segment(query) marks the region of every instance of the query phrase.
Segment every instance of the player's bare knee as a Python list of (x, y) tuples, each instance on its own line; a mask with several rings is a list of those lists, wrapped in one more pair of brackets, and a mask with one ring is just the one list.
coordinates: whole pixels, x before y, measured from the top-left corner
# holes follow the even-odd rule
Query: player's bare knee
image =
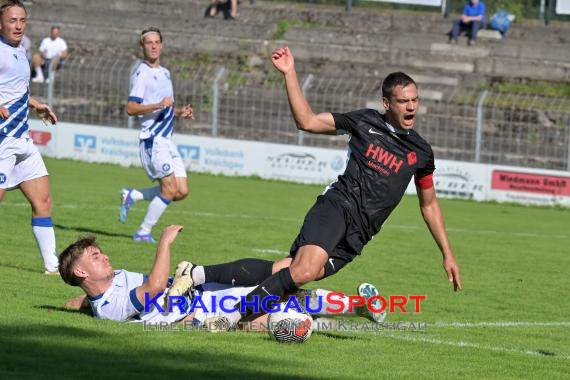
[(32, 211), (34, 215), (39, 217), (48, 216), (51, 214), (52, 206), (52, 199), (50, 195), (45, 196), (33, 201), (31, 205), (32, 205)]
[(280, 270), (290, 266), (291, 265), (292, 259), (291, 257), (288, 257), (277, 261), (273, 263), (272, 270), (272, 274), (274, 274), (280, 271)]
[(189, 190), (187, 189), (181, 189), (179, 188), (177, 192), (176, 196), (174, 199), (175, 201), (179, 201), (184, 199), (188, 197), (189, 193)]
[(171, 200), (175, 199), (175, 198), (177, 194), (177, 188), (175, 184), (173, 185), (169, 183), (163, 183), (161, 186), (160, 194), (167, 199)]
[(295, 284), (300, 285), (305, 284), (314, 280), (318, 277), (319, 268), (306, 267), (302, 266), (291, 266), (291, 275)]

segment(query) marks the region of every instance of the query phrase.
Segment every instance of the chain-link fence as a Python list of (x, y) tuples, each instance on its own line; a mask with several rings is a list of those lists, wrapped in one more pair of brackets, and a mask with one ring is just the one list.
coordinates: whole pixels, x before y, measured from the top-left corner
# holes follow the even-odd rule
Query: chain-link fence
[[(417, 131), (430, 142), (437, 158), (553, 169), (570, 170), (570, 98), (510, 94), (442, 85), (420, 84), (420, 107), (417, 124)], [(175, 90), (175, 98), (178, 105), (191, 103), (195, 111), (196, 120), (178, 120), (175, 126), (176, 132), (240, 139), (336, 148), (345, 148), (346, 140), (340, 137), (315, 135), (298, 132), (292, 119), (281, 76), (275, 72), (267, 74), (233, 71), (223, 67), (201, 66), (188, 61), (172, 62), (165, 65), (170, 68)], [(129, 57), (87, 59), (75, 57), (68, 60), (64, 68), (47, 84), (32, 84), (31, 93), (52, 102), (54, 110), (62, 121), (129, 128), (133, 126), (125, 111), (130, 75), (136, 63)], [(331, 111), (346, 112), (355, 109), (380, 107), (380, 83), (379, 79), (324, 77), (316, 73), (301, 73), (300, 77), (302, 88), (315, 112)]]

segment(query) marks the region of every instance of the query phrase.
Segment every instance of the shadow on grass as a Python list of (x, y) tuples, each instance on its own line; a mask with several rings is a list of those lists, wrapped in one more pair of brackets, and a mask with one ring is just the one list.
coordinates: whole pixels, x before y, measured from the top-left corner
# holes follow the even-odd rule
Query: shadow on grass
[(130, 239), (133, 236), (126, 234), (115, 233), (111, 232), (102, 230), (88, 228), (84, 227), (74, 226), (71, 227), (58, 224), (54, 224), (54, 227), (61, 230), (72, 231), (76, 231), (81, 233), (90, 234), (113, 237), (125, 237)]
[(40, 274), (43, 276), (50, 277), (48, 276), (47, 276), (41, 271), (37, 269), (22, 267), (17, 265), (5, 264), (0, 264), (0, 267), (15, 269), (20, 271), (24, 271), (36, 274)]
[(80, 309), (72, 309), (63, 307), (59, 307), (51, 305), (37, 305), (33, 307), (37, 309), (42, 309), (47, 311), (50, 312), (60, 312), (76, 314), (83, 314), (92, 317), (93, 315), (91, 309), (86, 308)]
[[(192, 336), (188, 336), (187, 345), (170, 345), (162, 339), (150, 336), (143, 338), (112, 328), (108, 331), (83, 329), (79, 327), (40, 325), (0, 325), (0, 379), (57, 379), (64, 378), (75, 379), (82, 378), (107, 379), (210, 379), (228, 378), (235, 379), (248, 378), (309, 379), (316, 377), (281, 374), (276, 374), (270, 370), (275, 364), (275, 358), (264, 358), (263, 353), (253, 356), (242, 353), (238, 343), (228, 347), (228, 342), (212, 339), (210, 344), (193, 344)], [(288, 357), (291, 366), (299, 366), (294, 357)], [(220, 350), (212, 350), (221, 343)]]
[(359, 337), (352, 335), (340, 335), (340, 333), (326, 332), (320, 331), (318, 332), (313, 332), (318, 335), (338, 340), (356, 340), (360, 339)]

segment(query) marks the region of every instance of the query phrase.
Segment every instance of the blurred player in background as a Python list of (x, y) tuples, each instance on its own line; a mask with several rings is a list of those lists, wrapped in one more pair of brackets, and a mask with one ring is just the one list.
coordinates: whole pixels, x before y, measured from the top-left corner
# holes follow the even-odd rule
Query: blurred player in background
[(48, 173), (40, 154), (28, 133), (28, 118), (29, 108), (33, 108), (44, 122), (57, 123), (57, 118), (48, 105), (41, 103), (29, 95), (30, 68), (24, 47), (20, 44), (25, 32), (27, 15), (27, 11), (22, 2), (18, 0), (0, 0), (0, 197), (1, 202), (6, 191), (18, 188), (22, 191), (32, 207), (32, 230), (44, 261), (46, 274), (57, 273), (58, 263), (56, 255), (56, 242), (51, 217), (52, 201), (49, 190)]
[(142, 189), (124, 188), (121, 192), (120, 222), (126, 223), (129, 210), (136, 201), (143, 200), (150, 201), (146, 215), (138, 230), (133, 236), (133, 240), (138, 241), (156, 243), (151, 233), (153, 227), (171, 202), (185, 199), (189, 192), (185, 167), (175, 144), (171, 139), (174, 125), (174, 117), (193, 118), (193, 111), (190, 104), (179, 108), (174, 108), (173, 89), (169, 70), (159, 65), (162, 47), (162, 37), (159, 29), (151, 27), (142, 31), (140, 39), (140, 43), (143, 51), (144, 59), (135, 72), (131, 80), (131, 88), (127, 105), (127, 113), (131, 116), (138, 116), (141, 125), (140, 140), (140, 156), (142, 164), (149, 178), (160, 182), (160, 186)]
[[(246, 313), (234, 312), (211, 322), (219, 322), (221, 327), (230, 325), (254, 313), (254, 299), (260, 302), (267, 296), (280, 296), (296, 289), (301, 285), (333, 275), (360, 254), (364, 246), (375, 236), (402, 198), (410, 181), (414, 177), (422, 215), (443, 256), (443, 266), (449, 282), (453, 284), (455, 290), (461, 290), (460, 271), (448, 240), (443, 217), (433, 185), (432, 174), (435, 170), (433, 153), (429, 144), (413, 129), (419, 104), (417, 88), (413, 79), (403, 73), (393, 73), (387, 76), (382, 85), (382, 103), (386, 111), (385, 116), (370, 108), (346, 113), (314, 113), (301, 90), (295, 69), (293, 55), (287, 46), (273, 51), (272, 63), (284, 75), (287, 94), (294, 119), (299, 129), (307, 132), (332, 135), (339, 134), (350, 134), (348, 167), (333, 184), (329, 185), (306, 215), (303, 225), (290, 250), (290, 256), (275, 263), (253, 259), (245, 265), (233, 263), (193, 268), (190, 279), (196, 286), (205, 281), (228, 282), (240, 285), (239, 278), (232, 275), (241, 270), (256, 273), (258, 286), (248, 295)], [(403, 234), (402, 239), (412, 238)]]

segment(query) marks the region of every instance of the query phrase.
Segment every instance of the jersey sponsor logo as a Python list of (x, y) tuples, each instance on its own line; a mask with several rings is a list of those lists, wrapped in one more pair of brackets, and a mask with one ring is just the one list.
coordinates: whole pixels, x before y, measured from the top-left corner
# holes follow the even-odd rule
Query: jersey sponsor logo
[[(369, 161), (369, 166), (379, 171), (388, 176), (393, 172), (397, 174), (404, 162), (404, 160), (399, 158), (394, 154), (382, 148), (371, 143), (365, 155), (367, 158), (371, 158), (377, 162)], [(378, 166), (377, 163), (381, 164), (383, 166)]]
[(384, 133), (375, 131), (371, 128), (370, 127), (369, 132), (370, 134), (374, 134), (382, 136), (385, 135)]
[(97, 140), (96, 136), (90, 135), (78, 134), (74, 134), (74, 151), (78, 152), (94, 154), (96, 151)]
[(416, 164), (417, 162), (417, 158), (416, 153), (412, 151), (413, 152), (408, 153), (407, 156), (408, 165), (410, 165), (411, 166)]
[(7, 179), (7, 175), (3, 173), (0, 173), (0, 184), (2, 184), (6, 183)]

